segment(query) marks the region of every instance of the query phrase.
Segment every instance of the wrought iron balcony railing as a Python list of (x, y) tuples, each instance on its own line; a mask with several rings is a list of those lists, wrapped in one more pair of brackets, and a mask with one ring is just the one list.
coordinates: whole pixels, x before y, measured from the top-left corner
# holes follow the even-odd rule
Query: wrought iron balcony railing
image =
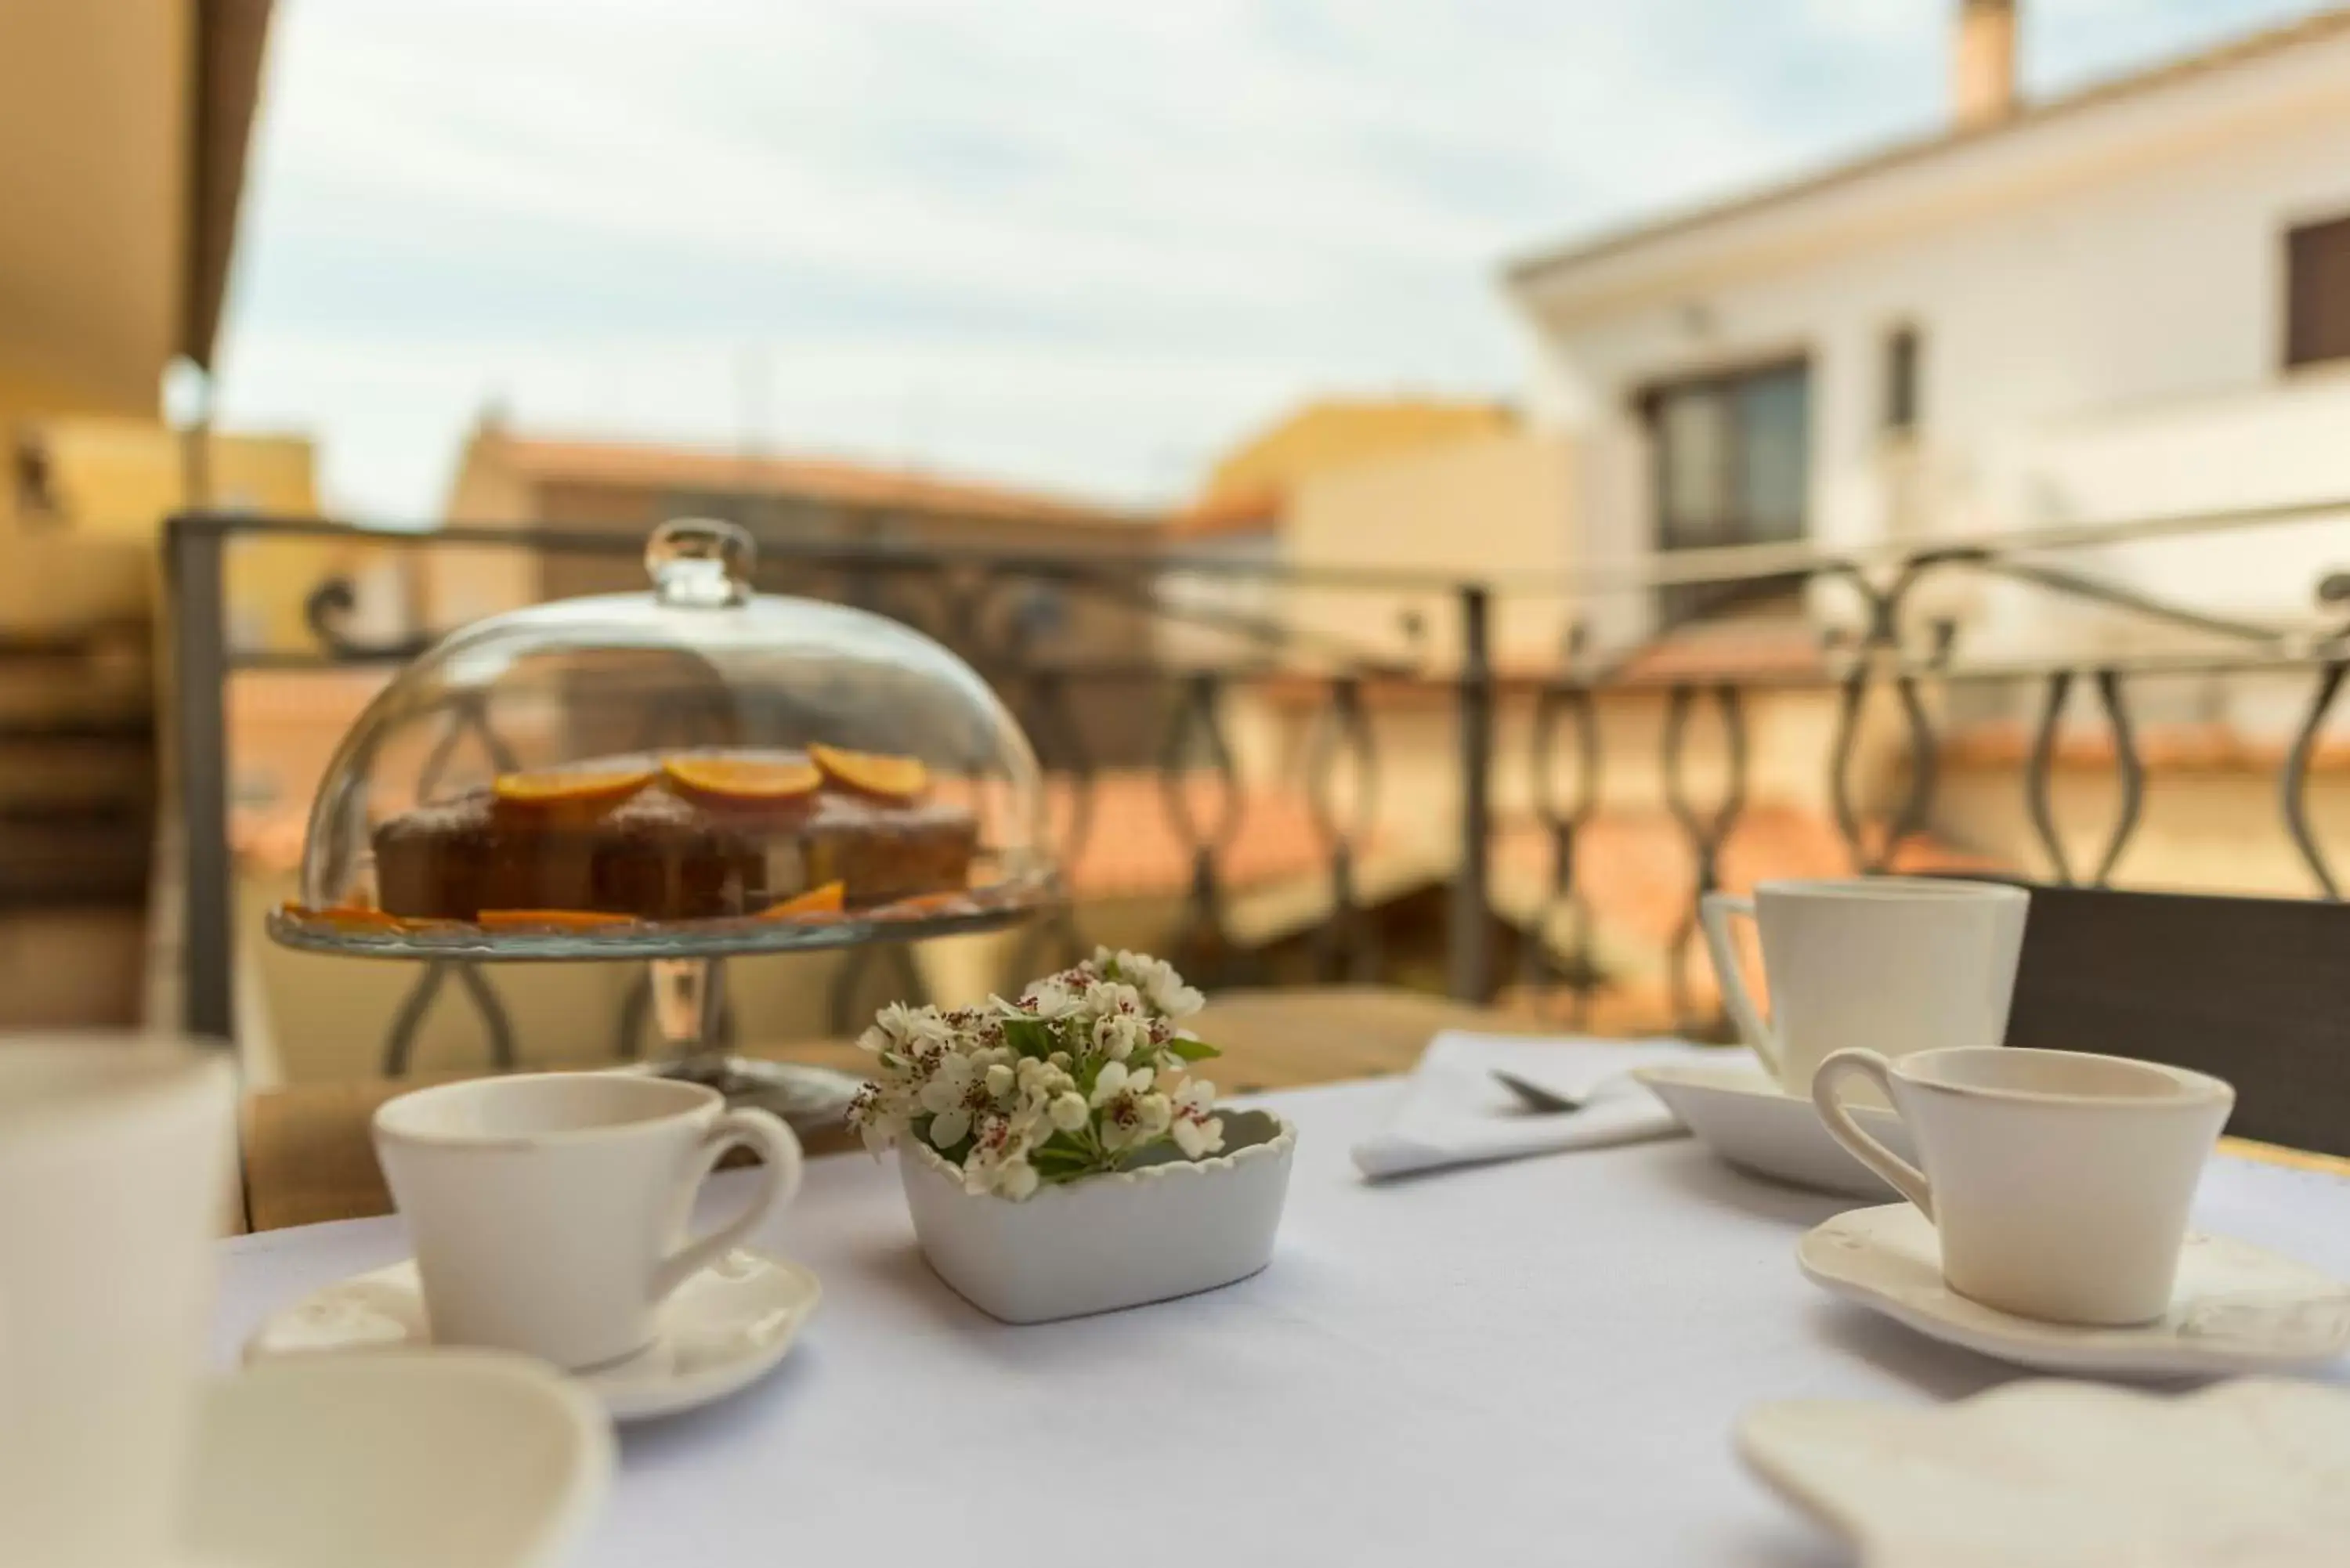
[[(970, 659), (1024, 722), (1051, 776), (1063, 861), (1088, 867), (1146, 836), (1160, 847), (1161, 941), (1204, 981), (1420, 979), (1433, 941), (1451, 993), (1482, 1000), (1510, 989), (1585, 1021), (1624, 983), (1595, 890), (1594, 841), (1630, 776), (1676, 843), (1669, 863), (1630, 879), (1674, 912), (1657, 935), (1666, 1025), (1709, 1028), (1713, 1011), (1696, 973), (1696, 907), (1757, 815), (1761, 776), (1813, 778), (1841, 871), (1915, 865), (1921, 840), (1946, 823), (1955, 735), (2003, 719), (2033, 857), (1972, 846), (1975, 864), (2060, 884), (2106, 885), (2147, 819), (2153, 757), (2138, 700), (2150, 688), (2283, 692), (2272, 745), (2237, 748), (2270, 778), (2274, 816), (2311, 894), (2338, 900), (2344, 888), (2311, 797), (2350, 656), (2350, 577), (2316, 583), (2308, 613), (2257, 617), (2149, 591), (2116, 552), (2242, 540), (2296, 526), (2338, 540), (2347, 503), (1841, 553), (1795, 546), (1688, 553), (1556, 583), (1494, 582), (1157, 549), (1097, 556), (974, 549), (909, 551), (777, 537), (762, 540), (762, 576), (777, 587), (863, 604), (920, 626)], [(319, 521), (192, 514), (167, 535), (177, 786), (184, 835), (184, 1023), (196, 1033), (229, 1033), (234, 933), (229, 690), (243, 678), (399, 664), (443, 628), (412, 618), (388, 634), (355, 630), (359, 588), (334, 570), (306, 588), (306, 633), (293, 642), (240, 645), (230, 611), (231, 559), (363, 545), (413, 585), (426, 555), (634, 556), (634, 535), (564, 528), (359, 531)], [(2060, 821), (2069, 706), (2093, 695), (2113, 778), (2111, 819), (2087, 855)], [(390, 1023), (383, 1061), (399, 1071), (422, 1012), (452, 982), (483, 1014), (496, 1056), (511, 1060), (514, 1033), (494, 982), (468, 965), (431, 966)], [(901, 950), (860, 950), (832, 976), (834, 1024), (845, 1029), (863, 998), (920, 992), (922, 971)], [(1025, 932), (1007, 961), (1024, 974), (1090, 947), (1096, 913), (1082, 877), (1071, 903)], [(2052, 650), (1985, 637), (1971, 612), (2021, 596), (2063, 608), (2074, 638)], [(1234, 929), (1235, 887), (1263, 882), (1261, 861), (1303, 889), (1278, 940)], [(1740, 622), (1737, 586), (1803, 580), (1804, 621)], [(1802, 727), (1758, 739), (1757, 708), (1794, 698), (1817, 705), (1825, 745)], [(1659, 626), (1660, 589), (1715, 586), (1707, 621)], [(1497, 910), (1496, 856), (1514, 888), (1536, 853), (1535, 892)], [(451, 712), (449, 731), (498, 748), (480, 712)]]

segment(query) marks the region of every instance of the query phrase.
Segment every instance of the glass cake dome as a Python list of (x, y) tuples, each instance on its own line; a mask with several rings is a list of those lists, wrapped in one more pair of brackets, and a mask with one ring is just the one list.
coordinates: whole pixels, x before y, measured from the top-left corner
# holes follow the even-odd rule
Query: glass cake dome
[(385, 956), (504, 958), (724, 956), (1007, 924), (1055, 896), (1037, 763), (1020, 727), (974, 670), (940, 643), (897, 621), (842, 605), (752, 591), (753, 540), (733, 524), (687, 519), (662, 524), (647, 545), (651, 591), (558, 600), (484, 620), (447, 636), (411, 664), (367, 706), (330, 763), (309, 820), (298, 898), (272, 918), (272, 935), (294, 947)]

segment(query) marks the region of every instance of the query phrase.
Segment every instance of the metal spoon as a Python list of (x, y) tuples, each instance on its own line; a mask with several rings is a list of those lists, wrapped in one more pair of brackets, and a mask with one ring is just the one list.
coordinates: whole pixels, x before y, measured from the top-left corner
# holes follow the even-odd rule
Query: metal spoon
[(1564, 1114), (1581, 1111), (1587, 1102), (1585, 1098), (1567, 1096), (1512, 1073), (1495, 1069), (1491, 1071), (1493, 1078), (1514, 1094), (1529, 1109), (1544, 1114)]

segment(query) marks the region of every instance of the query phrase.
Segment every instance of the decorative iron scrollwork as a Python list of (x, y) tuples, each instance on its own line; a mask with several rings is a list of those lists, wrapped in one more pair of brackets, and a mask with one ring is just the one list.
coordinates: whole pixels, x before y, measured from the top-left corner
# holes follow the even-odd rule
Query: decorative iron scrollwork
[[(1550, 837), (1551, 859), (1548, 891), (1520, 948), (1522, 982), (1531, 987), (1565, 983), (1572, 992), (1571, 1021), (1576, 1028), (1587, 1027), (1595, 981), (1592, 911), (1577, 877), (1576, 851), (1579, 837), (1598, 809), (1601, 778), (1601, 737), (1596, 707), (1590, 686), (1576, 680), (1547, 681), (1537, 697), (1530, 737), (1533, 806), (1536, 817)], [(1563, 794), (1560, 774), (1562, 732), (1572, 738), (1574, 786)], [(1553, 941), (1565, 933), (1568, 944), (1564, 965), (1559, 961)], [(1571, 662), (1580, 639), (1570, 641)]]
[(2343, 894), (2308, 817), (2306, 801), (2308, 778), (2316, 747), (2328, 716), (2350, 670), (2350, 659), (2336, 659), (2324, 664), (2302, 722), (2282, 766), (2280, 777), (2281, 804), (2284, 823), (2296, 848), (2326, 900), (2340, 901)]
[(1669, 956), (1672, 1004), (1681, 1028), (1689, 1032), (1698, 1025), (1689, 976), (1690, 954), (1699, 929), (1700, 904), (1705, 895), (1720, 888), (1720, 855), (1743, 808), (1748, 779), (1748, 751), (1742, 691), (1735, 685), (1722, 683), (1707, 688), (1722, 724), (1726, 774), (1721, 795), (1711, 812), (1701, 811), (1689, 797), (1683, 772), (1687, 728), (1700, 688), (1678, 683), (1669, 690), (1662, 739), (1662, 783), (1667, 805), (1690, 844), (1694, 861), (1691, 894), (1670, 942)]
[[(1169, 823), (1190, 857), (1191, 867), (1186, 900), (1171, 946), (1178, 967), (1206, 983), (1228, 982), (1241, 969), (1226, 924), (1220, 862), (1241, 831), (1245, 802), (1221, 717), (1222, 675), (1199, 670), (1183, 680), (1170, 720), (1159, 763), (1162, 800)], [(1211, 784), (1212, 805), (1204, 820), (1194, 808), (1191, 784), (1201, 772), (1194, 763), (1205, 763), (1204, 774)]]
[[(1325, 981), (1367, 982), (1377, 975), (1379, 960), (1378, 930), (1359, 902), (1357, 872), (1359, 848), (1368, 840), (1378, 818), (1378, 775), (1375, 741), (1364, 704), (1359, 677), (1343, 674), (1331, 680), (1331, 702), (1314, 717), (1305, 745), (1304, 761), (1308, 812), (1330, 858), (1331, 912), (1315, 936), (1315, 971)], [(1342, 821), (1337, 794), (1341, 771), (1354, 774), (1353, 806)]]
[[(2144, 799), (2145, 772), (2117, 670), (2106, 669), (2096, 671), (2095, 685), (2112, 735), (2120, 795), (2115, 820), (2088, 885), (2106, 887), (2139, 821)], [(2076, 884), (2055, 823), (2053, 805), (2053, 777), (2061, 717), (2075, 675), (2064, 669), (2048, 676), (2047, 693), (2026, 769), (2025, 786), (2032, 822), (2057, 881), (2065, 886)]]

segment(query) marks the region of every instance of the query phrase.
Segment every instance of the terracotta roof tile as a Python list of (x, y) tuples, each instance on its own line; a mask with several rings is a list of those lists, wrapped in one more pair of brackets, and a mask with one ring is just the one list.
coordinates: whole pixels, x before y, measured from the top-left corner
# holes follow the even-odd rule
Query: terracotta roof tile
[(1267, 488), (1221, 497), (1211, 495), (1170, 519), (1168, 530), (1171, 537), (1194, 538), (1274, 534), (1280, 530), (1284, 508), (1279, 492)]
[[(1580, 889), (1598, 919), (1617, 931), (1659, 946), (1670, 940), (1687, 912), (1697, 864), (1686, 835), (1668, 812), (1660, 809), (1597, 812), (1575, 840), (1576, 871)], [(1771, 878), (1852, 876), (1854, 861), (1835, 825), (1824, 815), (1787, 806), (1763, 805), (1743, 810), (1722, 849), (1720, 870), (1723, 887), (1741, 891)], [(1537, 823), (1521, 821), (1502, 826), (1495, 837), (1495, 877), (1535, 875), (1546, 888), (1553, 851), (1548, 830)], [(1929, 838), (1913, 836), (1895, 852), (1893, 869), (1909, 872), (1994, 871), (1995, 864)]]
[[(2289, 741), (2283, 736), (2250, 734), (2231, 724), (2182, 722), (2143, 725), (2135, 733), (2136, 750), (2147, 769), (2182, 773), (2274, 772), (2289, 755)], [(2020, 721), (1995, 721), (1967, 725), (1949, 732), (1940, 740), (1937, 759), (1946, 767), (2007, 769), (2023, 765), (2031, 756), (2036, 731)], [(2116, 754), (2109, 731), (2062, 728), (2052, 748), (2052, 763), (2059, 769), (2111, 769)], [(2350, 736), (2322, 736), (2313, 747), (2308, 764), (2313, 773), (2350, 773)]]
[(527, 477), (540, 482), (786, 494), (857, 505), (962, 517), (1053, 523), (1144, 525), (1158, 523), (1156, 516), (1015, 487), (827, 458), (774, 456), (630, 442), (497, 435), (487, 439), (499, 462)]

